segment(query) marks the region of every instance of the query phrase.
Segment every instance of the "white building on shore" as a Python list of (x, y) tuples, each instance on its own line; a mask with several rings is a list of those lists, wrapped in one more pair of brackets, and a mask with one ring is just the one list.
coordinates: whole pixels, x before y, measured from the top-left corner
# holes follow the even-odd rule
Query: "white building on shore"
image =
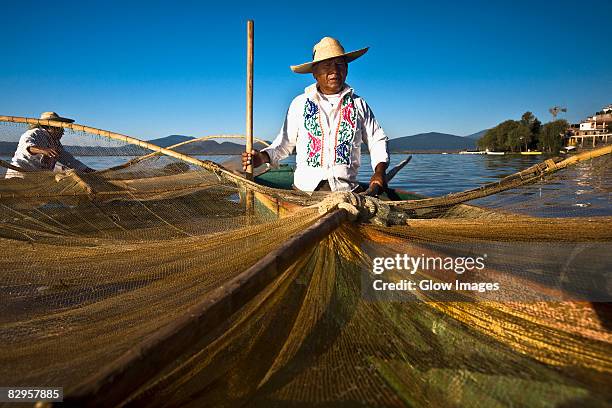
[(570, 146), (582, 147), (591, 146), (595, 146), (598, 144), (606, 144), (609, 140), (612, 141), (612, 104), (605, 107), (594, 115), (586, 118), (578, 125), (572, 125), (568, 132), (568, 137), (567, 144)]

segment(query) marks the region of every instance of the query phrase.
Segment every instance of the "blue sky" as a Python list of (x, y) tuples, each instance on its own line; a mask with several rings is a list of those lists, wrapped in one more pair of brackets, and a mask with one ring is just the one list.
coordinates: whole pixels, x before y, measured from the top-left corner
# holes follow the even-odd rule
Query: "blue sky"
[(338, 38), (348, 51), (370, 45), (370, 52), (349, 66), (348, 82), (368, 101), (390, 138), (430, 131), (467, 135), (532, 110), (542, 121), (549, 121), (548, 107), (559, 105), (568, 107), (567, 119), (576, 122), (612, 102), (612, 50), (609, 27), (612, 22), (611, 2), (522, 1), (348, 2), (222, 2), (172, 1), (39, 2), (25, 1), (3, 1), (0, 35), (4, 42), (0, 54), (0, 115), (33, 116), (49, 109), (74, 118), (81, 123), (148, 139), (173, 134), (202, 135), (224, 133), (244, 133), (246, 19), (255, 19), (255, 136), (272, 139), (280, 129), (289, 101), (313, 81), (312, 76), (293, 74), (287, 66), (308, 61), (313, 44), (326, 35)]

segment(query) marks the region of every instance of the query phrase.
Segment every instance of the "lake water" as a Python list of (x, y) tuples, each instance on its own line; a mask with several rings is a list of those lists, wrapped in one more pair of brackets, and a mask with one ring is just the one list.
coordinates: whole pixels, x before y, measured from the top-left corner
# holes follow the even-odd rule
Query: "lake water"
[[(539, 183), (512, 190), (472, 202), (474, 204), (497, 208), (503, 208), (518, 212), (541, 216), (556, 217), (602, 215), (612, 215), (612, 177), (610, 177), (610, 159), (600, 159), (596, 162), (586, 162), (565, 170), (554, 176), (545, 183)], [(414, 154), (411, 161), (390, 183), (391, 187), (406, 190), (433, 197), (474, 188), (497, 180), (545, 160), (547, 156), (504, 156), (437, 154)], [(131, 157), (99, 157), (85, 156), (78, 158), (91, 167), (98, 169), (106, 168), (126, 162)], [(369, 155), (363, 155), (358, 180), (367, 182), (372, 174)], [(197, 156), (202, 159), (206, 159), (221, 163), (231, 159), (237, 160), (236, 156)], [(407, 155), (392, 155), (391, 167), (403, 160)], [(295, 166), (295, 155), (282, 162)]]

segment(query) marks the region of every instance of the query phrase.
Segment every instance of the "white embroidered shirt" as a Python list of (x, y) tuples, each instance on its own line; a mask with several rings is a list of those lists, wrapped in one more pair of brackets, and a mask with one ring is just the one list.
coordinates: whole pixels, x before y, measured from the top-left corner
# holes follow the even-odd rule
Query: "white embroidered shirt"
[(340, 93), (335, 95), (325, 95), (319, 92), (314, 84), (305, 89), (304, 93), (296, 97), (290, 105), (281, 131), (270, 146), (262, 150), (269, 154), (272, 166), (277, 166), (279, 161), (285, 158), (296, 148), (296, 169), (294, 175), (294, 184), (299, 190), (312, 192), (323, 179), (328, 181), (332, 191), (350, 191), (358, 186), (357, 177), (361, 156), (361, 142), (365, 143), (369, 150), (373, 170), (378, 163), (389, 163), (387, 148), (388, 138), (377, 122), (372, 111), (364, 99), (354, 93), (353, 89), (346, 85)]

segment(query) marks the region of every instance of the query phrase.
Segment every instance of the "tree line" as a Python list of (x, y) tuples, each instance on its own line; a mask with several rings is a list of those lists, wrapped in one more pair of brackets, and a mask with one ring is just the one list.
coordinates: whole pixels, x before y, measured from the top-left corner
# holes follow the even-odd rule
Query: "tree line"
[(477, 142), (479, 148), (483, 150), (518, 152), (530, 150), (539, 150), (544, 152), (557, 153), (563, 146), (563, 140), (560, 135), (565, 133), (569, 126), (568, 122), (562, 119), (549, 122), (543, 125), (532, 112), (525, 112), (522, 116), (520, 120), (507, 120), (488, 130)]

